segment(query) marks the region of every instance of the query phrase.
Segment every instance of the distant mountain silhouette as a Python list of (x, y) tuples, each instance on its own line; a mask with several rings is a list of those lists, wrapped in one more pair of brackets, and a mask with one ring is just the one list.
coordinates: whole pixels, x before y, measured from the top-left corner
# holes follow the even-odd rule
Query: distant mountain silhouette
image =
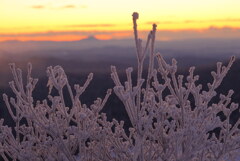
[(84, 39), (78, 41), (101, 41), (94, 36), (90, 36)]
[[(223, 56), (228, 57), (232, 55), (240, 55), (240, 39), (187, 39), (189, 40), (156, 41), (156, 52), (161, 52), (161, 54), (166, 55), (173, 57), (180, 56), (193, 56), (216, 57)], [(123, 39), (99, 40), (94, 36), (90, 36), (85, 39), (80, 40), (76, 41), (10, 41), (0, 42), (0, 49), (14, 54), (17, 53), (23, 53), (42, 50), (81, 50), (97, 48), (114, 47), (122, 47), (126, 48), (135, 46), (135, 43), (133, 39)], [(145, 44), (145, 41), (142, 43)]]

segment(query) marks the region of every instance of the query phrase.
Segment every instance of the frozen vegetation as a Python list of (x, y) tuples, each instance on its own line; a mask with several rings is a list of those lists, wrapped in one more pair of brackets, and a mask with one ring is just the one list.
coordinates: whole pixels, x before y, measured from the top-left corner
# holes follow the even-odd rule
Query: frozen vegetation
[[(133, 13), (133, 26), (138, 64), (136, 81), (132, 77), (133, 68), (126, 68), (126, 81), (122, 82), (119, 78), (116, 67), (111, 66), (111, 76), (115, 85), (113, 90), (124, 105), (131, 123), (132, 127), (127, 130), (123, 129), (124, 121), (108, 120), (106, 114), (101, 112), (112, 91), (108, 90), (104, 98), (97, 98), (89, 107), (81, 102), (80, 97), (87, 88), (93, 77), (92, 72), (88, 76), (86, 82), (82, 85), (75, 85), (71, 87), (63, 68), (59, 66), (51, 67), (47, 69), (49, 93), (49, 97), (42, 101), (35, 100), (32, 95), (38, 80), (31, 76), (32, 67), (29, 63), (26, 79), (21, 72), (14, 64), (10, 65), (13, 76), (13, 81), (9, 83), (15, 97), (9, 98), (6, 94), (2, 95), (7, 108), (15, 124), (14, 127), (7, 126), (2, 118), (0, 124), (0, 154), (3, 160), (36, 161), (147, 161), (209, 161), (236, 160), (240, 146), (239, 118), (235, 123), (230, 123), (230, 117), (233, 111), (239, 109), (238, 104), (231, 102), (232, 90), (225, 94), (217, 93), (216, 90), (220, 85), (234, 61), (233, 56), (226, 67), (217, 62), (217, 70), (212, 72), (213, 81), (204, 88), (198, 82), (199, 77), (194, 74), (194, 67), (190, 67), (188, 76), (177, 75), (177, 61), (173, 58), (171, 64), (167, 63), (159, 53), (155, 53), (154, 47), (156, 30), (155, 23), (149, 34), (144, 47), (142, 41), (138, 36), (137, 25), (138, 13)], [(148, 72), (146, 78), (143, 75), (143, 65), (148, 52), (149, 54)], [(71, 102), (71, 106), (66, 106), (64, 89), (67, 89), (67, 94)], [(218, 103), (212, 103), (213, 97), (219, 97)]]

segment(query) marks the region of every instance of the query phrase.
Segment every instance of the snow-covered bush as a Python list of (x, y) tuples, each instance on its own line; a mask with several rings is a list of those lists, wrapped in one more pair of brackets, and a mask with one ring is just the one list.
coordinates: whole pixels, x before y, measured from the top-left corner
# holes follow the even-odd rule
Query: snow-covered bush
[[(239, 107), (236, 103), (232, 103), (231, 98), (234, 91), (230, 90), (226, 95), (215, 93), (233, 63), (234, 58), (230, 59), (229, 63), (226, 67), (218, 62), (216, 72), (212, 72), (213, 81), (208, 84), (207, 90), (203, 90), (202, 85), (197, 83), (199, 77), (194, 75), (194, 67), (190, 67), (188, 76), (177, 75), (177, 62), (174, 58), (171, 64), (167, 64), (159, 53), (155, 54), (154, 47), (156, 27), (155, 23), (149, 34), (144, 48), (142, 44), (142, 40), (138, 38), (137, 25), (138, 13), (133, 13), (133, 26), (135, 38), (138, 65), (137, 80), (132, 79), (133, 68), (126, 69), (127, 80), (123, 83), (119, 79), (116, 67), (111, 67), (111, 76), (115, 84), (114, 91), (124, 105), (132, 125), (128, 132), (123, 129), (124, 122), (115, 120), (108, 121), (106, 115), (101, 111), (112, 91), (108, 90), (104, 99), (99, 98), (89, 107), (81, 103), (80, 96), (86, 89), (93, 77), (92, 72), (82, 86), (76, 85), (72, 88), (63, 69), (59, 66), (47, 68), (49, 95), (44, 101), (36, 101), (32, 95), (38, 80), (31, 77), (32, 67), (29, 63), (26, 81), (24, 84), (22, 71), (16, 68), (14, 64), (10, 65), (14, 80), (10, 82), (10, 86), (16, 98), (10, 98), (4, 94), (3, 98), (10, 114), (15, 123), (15, 127), (8, 127), (2, 118), (0, 125), (0, 155), (5, 160), (36, 161), (123, 161), (212, 161), (229, 160), (233, 161), (240, 147), (239, 119), (235, 124), (230, 124), (230, 114)], [(143, 70), (144, 60), (149, 50), (149, 64), (147, 78), (143, 78)], [(64, 97), (64, 88), (66, 88), (72, 105), (67, 108)], [(213, 104), (211, 100), (215, 97), (219, 97), (219, 102)], [(225, 119), (219, 119), (219, 112), (223, 115)], [(55, 90), (59, 93), (55, 96), (51, 90)], [(213, 131), (220, 128), (219, 133)]]

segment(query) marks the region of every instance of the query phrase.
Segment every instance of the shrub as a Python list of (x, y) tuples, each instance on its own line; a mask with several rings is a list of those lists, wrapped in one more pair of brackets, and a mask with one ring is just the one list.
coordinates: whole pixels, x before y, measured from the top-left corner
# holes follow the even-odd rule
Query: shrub
[[(137, 80), (132, 80), (132, 68), (126, 69), (127, 80), (123, 83), (119, 80), (116, 67), (111, 67), (111, 76), (115, 84), (113, 89), (115, 93), (123, 103), (132, 125), (128, 132), (123, 129), (124, 122), (115, 120), (108, 121), (106, 115), (101, 111), (111, 93), (110, 88), (103, 99), (99, 98), (89, 107), (81, 103), (80, 96), (86, 89), (93, 77), (92, 72), (82, 86), (76, 85), (72, 88), (63, 69), (59, 66), (47, 68), (49, 95), (44, 101), (38, 101), (31, 97), (38, 80), (31, 77), (32, 65), (28, 64), (27, 83), (24, 85), (22, 71), (16, 68), (14, 64), (10, 65), (14, 80), (10, 82), (10, 86), (16, 98), (9, 98), (5, 93), (3, 97), (7, 108), (15, 124), (13, 128), (3, 124), (4, 120), (0, 121), (0, 154), (4, 160), (12, 160), (27, 161), (31, 160), (42, 161), (104, 161), (108, 160), (115, 161), (145, 161), (149, 160), (156, 161), (209, 161), (232, 160), (236, 157), (240, 146), (239, 120), (234, 124), (230, 124), (230, 114), (239, 107), (231, 101), (232, 89), (225, 95), (217, 94), (216, 90), (219, 86), (233, 63), (235, 57), (231, 58), (227, 67), (218, 62), (216, 72), (212, 72), (213, 81), (208, 84), (207, 90), (202, 90), (202, 85), (197, 83), (199, 77), (194, 75), (194, 67), (190, 67), (188, 76), (177, 75), (177, 61), (173, 58), (171, 64), (166, 63), (159, 53), (155, 54), (154, 47), (156, 28), (155, 23), (148, 36), (146, 46), (142, 46), (142, 40), (138, 38), (137, 25), (138, 13), (133, 13), (133, 25), (138, 65), (137, 74)], [(147, 78), (143, 79), (143, 64), (149, 48), (149, 62)], [(71, 107), (66, 107), (63, 91), (66, 87), (71, 103)], [(216, 95), (220, 100), (216, 103), (210, 102)], [(58, 91), (57, 96), (52, 93), (53, 89)], [(223, 115), (225, 119), (220, 119), (219, 112)], [(213, 131), (219, 128), (219, 134)]]

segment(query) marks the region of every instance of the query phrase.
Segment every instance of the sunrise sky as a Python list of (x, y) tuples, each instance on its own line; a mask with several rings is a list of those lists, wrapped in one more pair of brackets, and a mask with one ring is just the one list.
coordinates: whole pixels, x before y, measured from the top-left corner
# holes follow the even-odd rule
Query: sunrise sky
[(27, 41), (32, 40), (43, 41), (47, 40), (58, 41), (70, 41), (79, 40), (90, 36), (94, 36), (99, 39), (124, 39), (132, 37), (132, 25), (131, 14), (135, 11), (139, 12), (140, 16), (138, 23), (142, 36), (146, 35), (147, 31), (151, 29), (151, 24), (156, 22), (158, 31), (157, 39), (162, 40), (182, 39), (193, 38), (240, 38), (240, 0), (146, 0), (58, 0), (0, 0), (0, 41), (13, 40)]

